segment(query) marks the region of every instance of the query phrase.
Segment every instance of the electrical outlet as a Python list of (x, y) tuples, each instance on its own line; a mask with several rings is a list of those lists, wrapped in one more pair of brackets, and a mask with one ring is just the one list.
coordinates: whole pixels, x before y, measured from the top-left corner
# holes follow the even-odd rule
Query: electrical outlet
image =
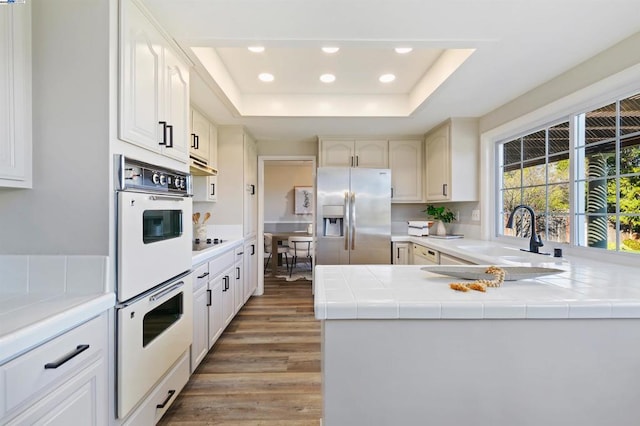
[(472, 209), (472, 213), (471, 220), (474, 221), (480, 221), (480, 210), (478, 209), (474, 209), (473, 211)]

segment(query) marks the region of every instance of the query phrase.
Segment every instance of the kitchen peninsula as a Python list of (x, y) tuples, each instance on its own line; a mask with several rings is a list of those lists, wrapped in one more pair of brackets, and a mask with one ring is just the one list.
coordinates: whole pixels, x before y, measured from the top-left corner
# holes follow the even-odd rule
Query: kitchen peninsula
[[(492, 242), (466, 241), (438, 243), (441, 251), (453, 246), (484, 247), (486, 254), (479, 255), (455, 247), (449, 253), (472, 260), (493, 259), (498, 264), (553, 267), (566, 271), (559, 274), (518, 281), (508, 281), (498, 288), (489, 288), (486, 293), (452, 291), (447, 284), (461, 280), (423, 271), (419, 265), (375, 265), (317, 266), (315, 273), (315, 314), (323, 323), (322, 354), (324, 397), (323, 424), (328, 426), (350, 424), (385, 425), (458, 425), (469, 424), (492, 425), (633, 425), (640, 416), (638, 383), (640, 379), (640, 284), (637, 280), (637, 268), (611, 265), (577, 258), (561, 259), (539, 256), (529, 263), (509, 261), (499, 255), (491, 257)], [(495, 253), (501, 253), (504, 249), (494, 244)]]

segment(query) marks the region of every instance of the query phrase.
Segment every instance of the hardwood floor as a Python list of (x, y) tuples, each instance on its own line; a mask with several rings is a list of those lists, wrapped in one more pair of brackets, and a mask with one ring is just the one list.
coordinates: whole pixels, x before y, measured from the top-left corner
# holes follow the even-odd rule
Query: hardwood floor
[(158, 425), (181, 425), (296, 426), (319, 425), (321, 415), (320, 322), (314, 318), (311, 282), (304, 280), (288, 282), (283, 279), (265, 277), (265, 292), (263, 296), (251, 297), (229, 325), (212, 349), (196, 370), (183, 390)]

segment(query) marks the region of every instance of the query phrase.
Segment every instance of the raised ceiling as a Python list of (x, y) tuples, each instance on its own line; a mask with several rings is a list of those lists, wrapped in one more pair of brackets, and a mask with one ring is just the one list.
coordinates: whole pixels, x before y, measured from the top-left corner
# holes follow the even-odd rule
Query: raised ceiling
[[(482, 116), (571, 68), (640, 30), (638, 0), (538, 0), (453, 0), (447, 1), (415, 0), (144, 0), (152, 13), (194, 61), (196, 68), (192, 82), (192, 98), (217, 124), (243, 124), (259, 140), (297, 141), (320, 135), (421, 134), (449, 116)], [(380, 73), (395, 73), (396, 81), (385, 85), (376, 80)], [(336, 74), (336, 82), (329, 84), (319, 83), (318, 76), (328, 72)], [(274, 82), (261, 83), (256, 76), (262, 72), (273, 73)], [(321, 52), (321, 46), (339, 46), (341, 51), (331, 55)], [(413, 51), (406, 55), (395, 54), (393, 47), (413, 47)], [(247, 51), (248, 46), (262, 45), (267, 50), (257, 54)]]

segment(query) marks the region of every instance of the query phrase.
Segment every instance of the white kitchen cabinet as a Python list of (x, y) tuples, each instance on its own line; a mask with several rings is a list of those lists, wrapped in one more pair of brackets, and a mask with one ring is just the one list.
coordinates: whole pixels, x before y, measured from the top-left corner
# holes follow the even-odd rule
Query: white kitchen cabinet
[(196, 268), (193, 273), (193, 313), (194, 317), (193, 322), (193, 334), (190, 355), (190, 370), (192, 373), (199, 364), (205, 357), (209, 350), (208, 343), (209, 304), (211, 295), (208, 287), (209, 279), (208, 264), (204, 263)]
[(392, 242), (392, 254), (393, 264), (404, 265), (409, 264), (410, 243), (406, 242)]
[(410, 264), (410, 243), (406, 242), (392, 242), (392, 264)]
[(108, 315), (106, 312), (92, 319), (8, 362), (0, 367), (0, 424), (16, 425), (33, 424), (64, 425), (74, 424), (101, 425), (108, 425), (108, 331)]
[(122, 0), (120, 22), (120, 65), (119, 138), (125, 141), (186, 163), (188, 159), (189, 102), (189, 69), (182, 57), (178, 55), (146, 9), (138, 0)]
[(190, 155), (204, 161), (208, 164), (210, 160), (210, 122), (206, 117), (195, 108), (191, 107), (191, 122), (190, 145), (189, 151)]
[(0, 6), (0, 65), (0, 122), (0, 187), (32, 188), (32, 159), (31, 66), (31, 6), (28, 1), (26, 4), (14, 4)]
[(392, 191), (392, 203), (419, 203), (424, 202), (423, 179), (423, 163), (424, 159), (423, 150), (423, 140), (389, 140), (389, 168), (391, 169)]
[(251, 297), (257, 288), (258, 283), (257, 264), (257, 239), (253, 237), (249, 242), (245, 243), (244, 256), (244, 304)]
[(257, 228), (257, 150), (255, 140), (240, 126), (218, 126), (218, 201), (213, 212), (217, 224), (224, 225), (243, 225), (243, 237), (255, 236)]
[[(218, 176), (197, 176), (193, 175), (193, 186), (194, 194), (193, 201), (200, 202), (217, 202), (218, 187)], [(208, 165), (217, 170), (217, 161), (218, 141), (217, 128), (212, 123), (208, 122), (209, 128), (208, 134), (209, 136), (209, 154)]]
[(319, 139), (319, 165), (325, 167), (352, 167), (375, 168), (389, 168), (389, 149), (387, 140), (367, 140), (345, 139)]
[(476, 119), (462, 118), (452, 118), (425, 136), (426, 177), (426, 202), (443, 201), (476, 201), (478, 197), (478, 176), (479, 146), (478, 123)]
[(244, 269), (245, 247), (241, 246), (235, 250), (234, 275), (234, 281), (233, 285), (234, 289), (234, 314), (238, 312), (242, 307), (245, 301), (244, 275), (245, 271)]

